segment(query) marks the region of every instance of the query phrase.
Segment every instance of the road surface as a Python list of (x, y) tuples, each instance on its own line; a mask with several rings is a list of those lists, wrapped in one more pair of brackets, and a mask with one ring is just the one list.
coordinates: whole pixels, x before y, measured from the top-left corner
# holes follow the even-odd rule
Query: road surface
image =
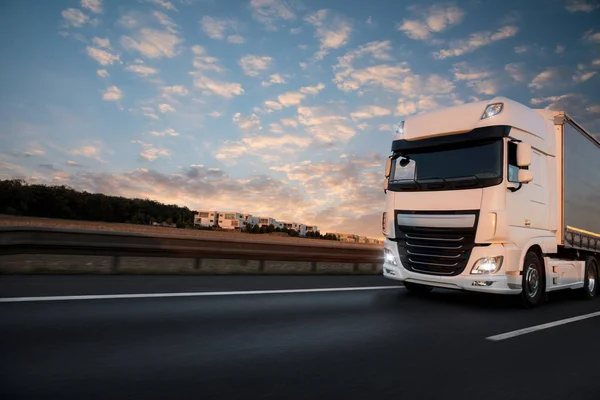
[[(427, 399), (596, 399), (600, 398), (600, 300), (582, 301), (569, 293), (552, 297), (541, 309), (523, 310), (507, 299), (438, 289), (423, 299), (412, 295), (399, 286), (379, 276), (296, 276), (209, 277), (155, 276), (0, 276), (0, 399), (40, 397), (67, 399), (199, 398), (204, 399), (384, 398)], [(513, 331), (548, 323), (554, 323), (529, 333)], [(92, 297), (69, 297), (47, 302), (47, 296), (83, 296)], [(169, 297), (148, 297), (144, 295), (165, 295)], [(578, 321), (564, 319), (581, 316)]]

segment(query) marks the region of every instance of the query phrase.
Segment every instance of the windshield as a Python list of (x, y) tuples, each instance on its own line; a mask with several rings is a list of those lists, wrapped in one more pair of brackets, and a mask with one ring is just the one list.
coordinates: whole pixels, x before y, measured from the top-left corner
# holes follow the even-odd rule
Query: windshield
[(500, 138), (492, 141), (464, 143), (450, 146), (440, 146), (432, 148), (415, 149), (401, 154), (394, 161), (390, 177), (390, 184), (424, 190), (438, 188), (454, 188), (457, 184), (461, 186), (475, 186), (479, 187), (488, 186), (500, 183), (502, 179), (502, 172), (503, 142)]

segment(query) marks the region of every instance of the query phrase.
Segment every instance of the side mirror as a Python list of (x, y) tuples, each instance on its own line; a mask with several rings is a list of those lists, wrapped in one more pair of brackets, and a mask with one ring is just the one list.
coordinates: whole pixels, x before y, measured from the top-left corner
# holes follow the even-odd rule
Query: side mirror
[(528, 183), (532, 181), (533, 181), (533, 175), (531, 171), (529, 170), (520, 169), (518, 172), (518, 176), (517, 179), (519, 183)]
[(389, 178), (390, 174), (391, 174), (392, 160), (391, 158), (388, 158), (386, 162), (385, 173), (385, 177), (388, 178)]
[(531, 165), (532, 150), (530, 145), (526, 143), (520, 142), (517, 146), (517, 167), (527, 167)]

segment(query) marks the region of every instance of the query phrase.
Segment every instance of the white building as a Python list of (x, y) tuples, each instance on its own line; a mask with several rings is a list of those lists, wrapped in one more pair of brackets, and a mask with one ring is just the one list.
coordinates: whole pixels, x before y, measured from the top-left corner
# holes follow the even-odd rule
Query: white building
[(198, 214), (194, 216), (194, 225), (206, 227), (210, 227), (215, 225), (218, 219), (218, 211), (198, 211)]
[(338, 239), (338, 241), (355, 243), (359, 242), (360, 239), (358, 235), (353, 234), (341, 233), (335, 233)]
[(245, 229), (246, 222), (243, 214), (235, 212), (220, 212), (219, 215), (218, 222), (219, 226), (223, 229), (234, 230)]
[(296, 222), (284, 222), (283, 225), (282, 229), (285, 228), (289, 230), (294, 230), (298, 232), (300, 232), (300, 226), (302, 225)]
[(306, 234), (310, 232), (314, 233), (318, 231), (318, 227), (315, 225), (307, 225), (301, 224), (300, 227), (300, 235), (302, 236), (306, 236)]
[(275, 226), (277, 222), (274, 218), (268, 217), (259, 217), (257, 223), (259, 227), (265, 226), (266, 227), (267, 227), (272, 224), (273, 225)]

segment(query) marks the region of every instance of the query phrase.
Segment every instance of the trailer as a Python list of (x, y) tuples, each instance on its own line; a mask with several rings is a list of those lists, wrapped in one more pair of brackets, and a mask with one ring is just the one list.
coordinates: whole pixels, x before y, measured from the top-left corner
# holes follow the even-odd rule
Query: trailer
[(532, 109), (509, 99), (499, 97), (486, 101), (474, 102), (408, 117), (398, 125), (385, 172), (386, 209), (383, 214), (382, 227), (385, 236), (383, 276), (403, 282), (408, 291), (427, 293), (436, 287), (520, 296), (526, 308), (538, 305), (548, 292), (566, 289), (579, 290), (585, 298), (595, 298), (598, 288), (598, 267), (600, 263), (600, 142), (563, 111)]
[(558, 162), (561, 167), (559, 199), (560, 201), (559, 210), (561, 210), (559, 235), (557, 237), (558, 244), (566, 249), (570, 249), (600, 253), (600, 142), (589, 134), (564, 112), (556, 112), (554, 119), (558, 139), (560, 152)]

